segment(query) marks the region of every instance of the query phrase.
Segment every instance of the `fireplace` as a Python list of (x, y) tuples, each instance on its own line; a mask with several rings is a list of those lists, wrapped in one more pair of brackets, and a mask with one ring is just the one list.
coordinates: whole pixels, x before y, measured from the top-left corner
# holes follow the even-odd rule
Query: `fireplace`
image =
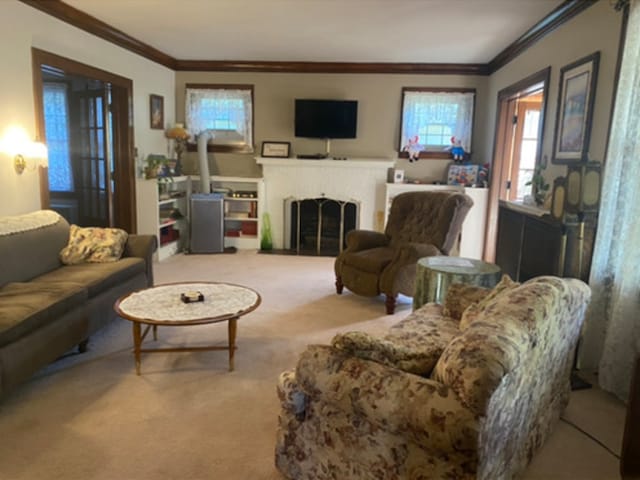
[(347, 233), (358, 225), (359, 203), (354, 201), (344, 201), (323, 197), (315, 198), (299, 199), (289, 198), (285, 199), (285, 247), (299, 254), (335, 256), (341, 252), (345, 246), (345, 238)]
[(385, 197), (385, 188), (387, 180), (387, 170), (395, 165), (394, 160), (380, 158), (336, 160), (327, 159), (319, 160), (304, 160), (289, 158), (267, 158), (259, 157), (255, 160), (262, 167), (265, 188), (263, 208), (270, 216), (273, 246), (277, 250), (286, 249), (291, 251), (290, 208), (284, 208), (286, 199), (306, 199), (327, 198), (355, 202), (358, 210), (356, 228), (382, 231), (384, 227)]

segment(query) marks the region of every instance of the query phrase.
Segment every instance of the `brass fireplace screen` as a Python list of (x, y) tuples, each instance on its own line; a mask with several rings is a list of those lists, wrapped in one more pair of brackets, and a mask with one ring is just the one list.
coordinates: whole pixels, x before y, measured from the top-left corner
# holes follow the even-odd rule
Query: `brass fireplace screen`
[(345, 240), (347, 233), (357, 227), (359, 219), (359, 203), (353, 200), (345, 201), (321, 197), (309, 199), (285, 199), (285, 248), (293, 250), (298, 254), (331, 256), (339, 254), (346, 245)]

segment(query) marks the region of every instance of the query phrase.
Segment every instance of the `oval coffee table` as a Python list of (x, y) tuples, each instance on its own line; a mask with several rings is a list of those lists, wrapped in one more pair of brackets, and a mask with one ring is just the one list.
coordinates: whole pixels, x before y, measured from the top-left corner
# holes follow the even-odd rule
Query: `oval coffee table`
[[(256, 309), (262, 301), (260, 295), (252, 289), (243, 286), (226, 283), (202, 282), (189, 282), (154, 286), (125, 295), (116, 301), (114, 309), (120, 317), (132, 322), (136, 373), (140, 376), (140, 353), (225, 350), (229, 350), (229, 370), (234, 371), (234, 353), (237, 348), (235, 344), (238, 318)], [(140, 348), (150, 328), (153, 327), (154, 339), (157, 339), (157, 326), (190, 326), (222, 322), (228, 320), (228, 346), (205, 346), (162, 348)], [(185, 303), (181, 300), (181, 294), (196, 291), (203, 293), (204, 301)], [(143, 333), (141, 329), (142, 324), (147, 325)]]

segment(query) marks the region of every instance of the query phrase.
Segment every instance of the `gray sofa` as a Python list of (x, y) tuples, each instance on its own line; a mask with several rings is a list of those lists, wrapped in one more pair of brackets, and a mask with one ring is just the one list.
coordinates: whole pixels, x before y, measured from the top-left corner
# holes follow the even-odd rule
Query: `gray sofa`
[(117, 262), (64, 265), (59, 261), (59, 252), (68, 244), (70, 227), (65, 219), (51, 211), (39, 211), (24, 215), (0, 218), (0, 397), (41, 368), (77, 345), (83, 351), (89, 336), (116, 317), (112, 304), (121, 295), (153, 284), (152, 257), (156, 247), (156, 237), (149, 235), (129, 235), (122, 257)]

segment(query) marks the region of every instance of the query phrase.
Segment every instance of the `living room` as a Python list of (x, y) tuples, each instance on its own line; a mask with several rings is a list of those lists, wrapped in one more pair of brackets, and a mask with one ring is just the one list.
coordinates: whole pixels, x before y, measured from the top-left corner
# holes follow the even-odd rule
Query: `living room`
[[(165, 127), (184, 121), (185, 84), (249, 84), (254, 86), (255, 138), (256, 152), (245, 154), (216, 153), (208, 158), (212, 175), (258, 177), (263, 173), (255, 158), (263, 141), (290, 141), (293, 153), (314, 153), (325, 149), (322, 141), (297, 139), (293, 134), (293, 99), (308, 97), (359, 99), (358, 139), (333, 142), (332, 153), (347, 157), (394, 159), (407, 178), (430, 182), (444, 180), (450, 160), (422, 159), (414, 163), (398, 155), (402, 87), (468, 87), (476, 90), (472, 162), (481, 164), (493, 161), (498, 92), (528, 76), (550, 66), (549, 98), (540, 156), (552, 159), (560, 69), (573, 61), (597, 51), (601, 53), (589, 148), (589, 159), (602, 162), (607, 157), (623, 20), (609, 1), (601, 0), (560, 25), (490, 74), (378, 73), (286, 73), (239, 71), (177, 71), (75, 27), (24, 2), (12, 0), (3, 4), (1, 50), (6, 72), (0, 83), (0, 132), (15, 124), (26, 130), (31, 139), (36, 137), (32, 66), (32, 47), (132, 79), (134, 144), (139, 156), (168, 152), (165, 130), (152, 129), (149, 124), (149, 95), (163, 96)], [(358, 298), (354, 308), (340, 313), (354, 322), (330, 319), (322, 328), (299, 337), (293, 346), (286, 344), (286, 335), (271, 331), (286, 324), (257, 322), (240, 345), (239, 359), (261, 343), (260, 334), (268, 331), (274, 342), (250, 362), (258, 365), (267, 355), (275, 355), (277, 366), (285, 371), (304, 343), (326, 342), (340, 329), (368, 328), (370, 332), (380, 332), (407, 314), (410, 309), (405, 303), (394, 316), (383, 317), (374, 303)], [(296, 333), (295, 316), (317, 322), (323, 315), (290, 298), (296, 296), (329, 312), (339, 306), (322, 295), (305, 293), (300, 277), (332, 287), (332, 266), (326, 259), (286, 260), (294, 273), (281, 272), (277, 255), (265, 260), (271, 273), (290, 280), (276, 285), (288, 294), (265, 288), (273, 296), (268, 300), (263, 291), (264, 308), (293, 320), (285, 326), (292, 334)], [(184, 374), (185, 391), (201, 404), (216, 390), (206, 389), (207, 396), (196, 388), (209, 357), (181, 358), (177, 363), (160, 360), (149, 362), (149, 370), (166, 376), (147, 377), (145, 403), (155, 398), (159, 405), (146, 405), (153, 410), (148, 414), (142, 406), (129, 418), (131, 422), (172, 415), (182, 394), (174, 390), (171, 399), (162, 399), (162, 390), (170, 388), (175, 367)], [(0, 216), (16, 215), (41, 209), (40, 180), (33, 170), (17, 176), (12, 161), (3, 152), (0, 156), (0, 189), (4, 200), (0, 205)], [(271, 281), (257, 270), (266, 266), (241, 251), (236, 260), (211, 258), (210, 268), (219, 270), (225, 281), (246, 283), (248, 277), (239, 275), (245, 267), (255, 273), (254, 289)], [(207, 275), (193, 259), (180, 256), (155, 264), (158, 282), (183, 281)], [(240, 388), (251, 398), (251, 387), (259, 384), (258, 396), (272, 388), (273, 396), (268, 405), (276, 415), (275, 379), (246, 377), (247, 381), (234, 384), (233, 379), (220, 379), (227, 372), (215, 370), (221, 392)], [(80, 429), (109, 428), (109, 419), (100, 417), (101, 399), (93, 389), (77, 409), (67, 410), (65, 414), (82, 416), (83, 410), (92, 417)], [(265, 459), (261, 459), (253, 470), (245, 470), (241, 477), (227, 463), (209, 478), (278, 478), (264, 473)], [(105, 473), (98, 472), (100, 465), (84, 466), (86, 475), (98, 478), (141, 478), (143, 473), (115, 469)], [(153, 432), (172, 442), (197, 442), (206, 429), (197, 434), (159, 429)], [(194, 458), (192, 464), (180, 461), (185, 477), (203, 478), (207, 460)], [(237, 407), (251, 413), (247, 422), (257, 421), (260, 428), (275, 432), (275, 418), (258, 419), (251, 401)], [(56, 374), (77, 360), (71, 358), (53, 366), (35, 382), (54, 383)], [(567, 173), (567, 166), (549, 161), (545, 176), (548, 182)], [(70, 453), (57, 449), (42, 453), (60, 469), (70, 468), (68, 462), (57, 463), (56, 456), (66, 457)], [(184, 157), (186, 172), (198, 173), (197, 154), (189, 151)], [(210, 436), (238, 428), (230, 421), (210, 426)], [(101, 384), (95, 388), (114, 389), (125, 397), (135, 378), (120, 386)], [(81, 436), (65, 438), (65, 449), (86, 448)], [(63, 396), (54, 398), (50, 405), (39, 399), (42, 409), (56, 409), (67, 400)], [(112, 445), (106, 463), (118, 463), (116, 455), (132, 455)], [(243, 455), (232, 455), (237, 464), (252, 463), (249, 448)], [(129, 374), (129, 355), (118, 356), (119, 366)], [(96, 362), (94, 375), (116, 375)], [(597, 359), (583, 358), (584, 369), (597, 368)], [(31, 385), (16, 398), (33, 398), (35, 387)], [(26, 474), (11, 469), (8, 478), (29, 478)], [(148, 478), (171, 478), (157, 469)], [(40, 442), (52, 442), (56, 432), (50, 431)], [(199, 417), (184, 417), (184, 423), (199, 424)], [(224, 448), (218, 440), (207, 444), (210, 449)], [(46, 475), (44, 463), (32, 475)], [(278, 305), (293, 301), (286, 313)], [(15, 413), (15, 401), (9, 406), (0, 407)], [(111, 394), (104, 397), (107, 404), (117, 398)], [(19, 443), (24, 446), (30, 441), (25, 436)], [(80, 470), (73, 470), (71, 477), (80, 476)], [(121, 348), (115, 341), (111, 353)], [(117, 432), (111, 432), (114, 442), (118, 442)], [(112, 334), (123, 334), (121, 325)], [(99, 454), (94, 451), (92, 457), (99, 463)], [(18, 463), (26, 469), (27, 458)], [(197, 334), (174, 338), (179, 341)], [(115, 407), (108, 415), (118, 415)], [(72, 385), (82, 380), (71, 378)], [(67, 425), (73, 430), (72, 417)], [(126, 408), (136, 408), (131, 401)], [(55, 422), (45, 422), (54, 429)], [(255, 446), (265, 452), (265, 445)], [(215, 57), (225, 59), (224, 52)]]

